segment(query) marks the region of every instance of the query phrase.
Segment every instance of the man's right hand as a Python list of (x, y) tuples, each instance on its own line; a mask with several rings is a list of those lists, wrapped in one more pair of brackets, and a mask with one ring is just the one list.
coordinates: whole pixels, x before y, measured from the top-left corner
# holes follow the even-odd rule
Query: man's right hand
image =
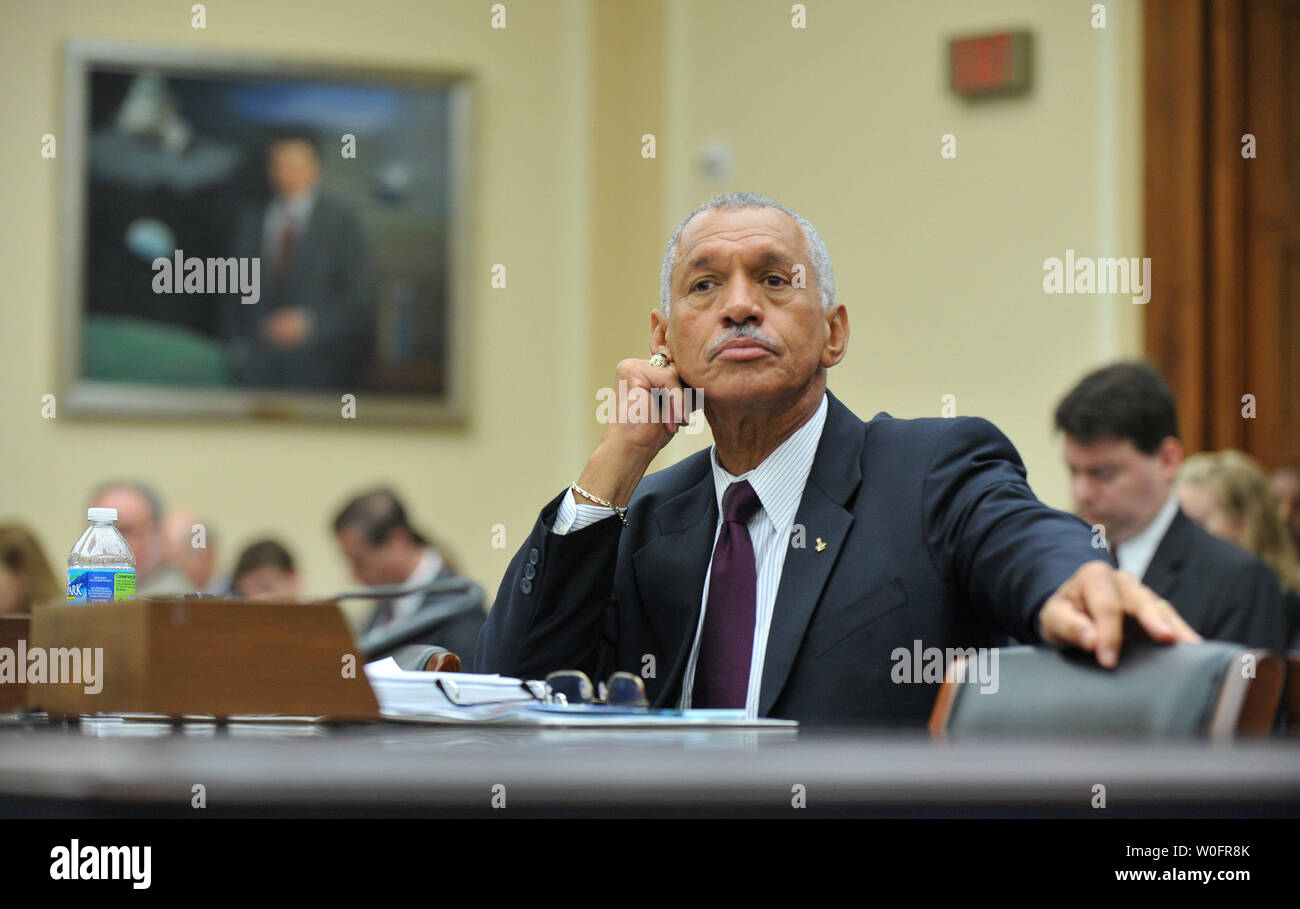
[(649, 449), (652, 457), (665, 447), (680, 428), (689, 422), (690, 413), (684, 411), (684, 388), (674, 364), (661, 367), (652, 366), (647, 359), (625, 359), (617, 364), (615, 381), (616, 407), (611, 421), (607, 426), (605, 439), (635, 448)]
[[(696, 395), (687, 396), (674, 364), (663, 367), (652, 366), (647, 359), (624, 359), (616, 367), (615, 406), (604, 436), (577, 482), (582, 488), (619, 506), (624, 506), (656, 455), (691, 418), (685, 403)], [(599, 504), (574, 492), (579, 503)]]

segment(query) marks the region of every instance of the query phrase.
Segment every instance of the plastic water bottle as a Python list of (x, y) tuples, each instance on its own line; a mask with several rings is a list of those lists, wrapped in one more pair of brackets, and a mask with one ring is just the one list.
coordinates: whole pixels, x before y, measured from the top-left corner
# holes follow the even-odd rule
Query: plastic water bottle
[(136, 569), (135, 557), (129, 546), (114, 524), (117, 519), (117, 510), (113, 508), (89, 508), (88, 514), (89, 525), (70, 552), (67, 563), (68, 571), (67, 600), (68, 604), (107, 602), (130, 599), (135, 593)]

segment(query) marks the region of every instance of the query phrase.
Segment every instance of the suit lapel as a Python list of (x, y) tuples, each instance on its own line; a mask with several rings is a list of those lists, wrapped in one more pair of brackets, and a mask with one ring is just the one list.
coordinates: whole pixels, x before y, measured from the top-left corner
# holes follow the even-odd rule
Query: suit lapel
[(708, 453), (702, 458), (703, 475), (690, 488), (656, 508), (652, 517), (658, 534), (633, 555), (634, 573), (648, 619), (658, 643), (658, 661), (668, 660), (668, 683), (660, 693), (654, 706), (673, 705), (678, 700), (683, 675), (698, 625), (705, 578), (711, 558), (717, 519), (717, 506)]
[(768, 715), (786, 683), (809, 621), (840, 554), (854, 518), (844, 505), (854, 496), (861, 482), (861, 455), (864, 442), (863, 423), (827, 391), (829, 401), (826, 421), (795, 521), (804, 528), (804, 546), (787, 548), (767, 642), (760, 695), (759, 716)]
[(1178, 584), (1184, 562), (1184, 558), (1187, 547), (1188, 520), (1179, 508), (1159, 544), (1141, 581), (1164, 599), (1171, 599)]

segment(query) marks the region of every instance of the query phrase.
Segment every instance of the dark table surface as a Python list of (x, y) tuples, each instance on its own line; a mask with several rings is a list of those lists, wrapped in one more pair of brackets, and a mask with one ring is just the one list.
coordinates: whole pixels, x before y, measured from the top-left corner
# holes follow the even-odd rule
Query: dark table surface
[[(709, 816), (1019, 816), (1300, 817), (1300, 739), (1255, 742), (1034, 740), (933, 742), (920, 732), (803, 728), (796, 730), (601, 730), (425, 726), (385, 723), (338, 726), (274, 723), (158, 722), (85, 717), (78, 723), (52, 723), (38, 719), (0, 721), (0, 816), (112, 817), (193, 815), (195, 786), (202, 786), (208, 816), (472, 816), (476, 815), (652, 817)], [(1093, 807), (1098, 786), (1104, 786), (1106, 808)]]

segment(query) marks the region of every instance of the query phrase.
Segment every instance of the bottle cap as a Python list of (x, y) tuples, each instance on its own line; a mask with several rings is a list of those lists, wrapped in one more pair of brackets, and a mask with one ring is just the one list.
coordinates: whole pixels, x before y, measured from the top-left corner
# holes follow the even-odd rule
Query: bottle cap
[(88, 508), (88, 520), (92, 522), (115, 522), (118, 516), (117, 509), (113, 508), (98, 507), (98, 508)]

